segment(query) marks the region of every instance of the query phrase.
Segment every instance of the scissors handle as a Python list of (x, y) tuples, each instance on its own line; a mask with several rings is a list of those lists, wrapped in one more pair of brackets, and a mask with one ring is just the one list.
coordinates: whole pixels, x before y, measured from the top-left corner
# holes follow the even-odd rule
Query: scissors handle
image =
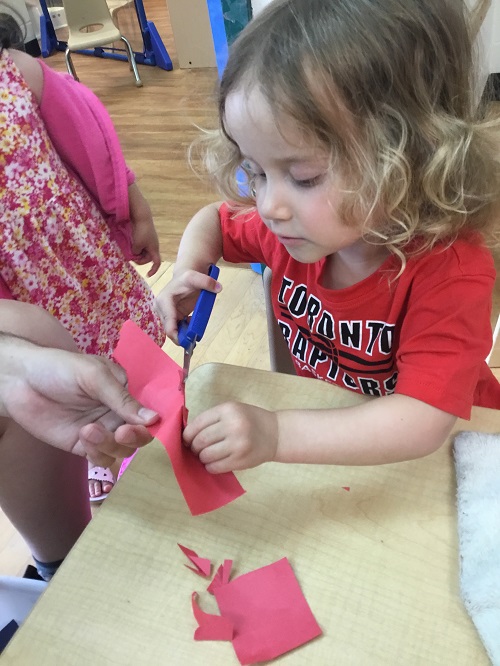
[[(178, 330), (178, 343), (185, 349), (193, 349), (197, 342), (201, 340), (204, 334), (215, 302), (216, 294), (205, 290), (201, 290), (192, 315), (190, 319), (186, 317), (179, 323)], [(217, 266), (211, 264), (208, 271), (208, 275), (217, 280), (220, 271)]]

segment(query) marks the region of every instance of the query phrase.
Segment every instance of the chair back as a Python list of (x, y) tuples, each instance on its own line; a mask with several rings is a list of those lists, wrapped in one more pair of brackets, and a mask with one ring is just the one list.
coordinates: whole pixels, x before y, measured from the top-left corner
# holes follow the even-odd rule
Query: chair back
[(266, 311), (270, 359), (270, 366), (272, 371), (293, 375), (296, 374), (295, 367), (291, 357), (289, 350), (274, 314), (271, 291), (272, 273), (269, 267), (266, 266), (262, 274)]
[(112, 17), (106, 0), (61, 0), (65, 10), (67, 24), (69, 29), (77, 32), (88, 26), (99, 24), (106, 25), (112, 23)]

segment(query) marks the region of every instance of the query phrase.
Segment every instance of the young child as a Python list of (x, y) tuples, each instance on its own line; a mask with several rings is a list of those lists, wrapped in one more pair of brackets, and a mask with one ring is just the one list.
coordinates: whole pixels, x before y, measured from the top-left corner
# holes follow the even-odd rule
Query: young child
[[(3, 29), (0, 59), (0, 155), (2, 162), (0, 177), (0, 296), (38, 305), (57, 318), (72, 335), (80, 351), (110, 357), (117, 342), (121, 325), (131, 317), (160, 345), (165, 341), (161, 323), (153, 308), (153, 297), (148, 287), (128, 261), (132, 259), (139, 264), (153, 262), (149, 275), (155, 274), (160, 264), (159, 245), (150, 209), (134, 181), (134, 174), (127, 168), (109, 115), (93, 93), (67, 75), (56, 73), (43, 63), (11, 48), (8, 30)], [(102, 499), (112, 487), (114, 479), (109, 468), (89, 467), (89, 491), (91, 499)], [(3, 14), (0, 26), (11, 25), (12, 19)]]
[[(495, 240), (500, 200), (499, 124), (485, 119), (475, 105), (474, 69), (465, 8), (459, 0), (428, 2), (421, 0), (274, 0), (246, 28), (234, 44), (219, 88), (220, 129), (207, 140), (206, 165), (231, 203), (214, 204), (201, 210), (189, 223), (180, 246), (173, 279), (158, 298), (169, 338), (176, 339), (176, 322), (191, 311), (199, 289), (219, 289), (206, 275), (207, 265), (222, 258), (232, 262), (262, 262), (271, 267), (274, 310), (299, 376), (314, 377), (376, 398), (349, 409), (271, 412), (243, 404), (222, 404), (198, 416), (185, 428), (184, 439), (212, 474), (252, 467), (267, 461), (349, 465), (391, 463), (425, 456), (441, 446), (458, 417), (469, 418), (472, 404), (500, 409), (500, 386), (484, 362), (492, 343), (490, 316), (495, 274), (492, 257), (484, 243)], [(239, 194), (236, 174), (241, 166), (248, 176), (249, 196)]]

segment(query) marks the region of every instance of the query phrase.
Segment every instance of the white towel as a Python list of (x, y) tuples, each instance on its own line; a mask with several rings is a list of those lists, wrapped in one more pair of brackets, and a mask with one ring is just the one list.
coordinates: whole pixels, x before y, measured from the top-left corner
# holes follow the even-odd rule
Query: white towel
[(457, 480), (457, 500), (459, 541), (461, 576), (461, 594), (467, 610), (478, 631), (493, 665), (500, 666), (500, 435), (495, 435), (473, 432), (462, 432), (455, 437), (454, 449)]

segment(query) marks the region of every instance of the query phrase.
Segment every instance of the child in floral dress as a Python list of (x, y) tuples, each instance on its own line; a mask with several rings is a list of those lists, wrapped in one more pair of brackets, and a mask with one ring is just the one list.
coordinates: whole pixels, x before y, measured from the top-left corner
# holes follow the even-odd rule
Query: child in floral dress
[[(128, 260), (141, 264), (153, 262), (149, 275), (155, 274), (160, 264), (159, 245), (150, 210), (134, 181), (134, 175), (126, 166), (110, 118), (101, 103), (89, 90), (66, 75), (58, 74), (41, 62), (3, 43), (0, 59), (0, 296), (39, 305), (59, 320), (70, 333), (81, 351), (110, 357), (117, 342), (121, 325), (131, 318), (161, 346), (165, 338), (161, 324), (154, 310), (152, 293)], [(111, 488), (114, 480), (109, 470), (94, 468), (89, 470), (90, 499), (101, 499)], [(91, 479), (103, 482), (95, 485)]]

